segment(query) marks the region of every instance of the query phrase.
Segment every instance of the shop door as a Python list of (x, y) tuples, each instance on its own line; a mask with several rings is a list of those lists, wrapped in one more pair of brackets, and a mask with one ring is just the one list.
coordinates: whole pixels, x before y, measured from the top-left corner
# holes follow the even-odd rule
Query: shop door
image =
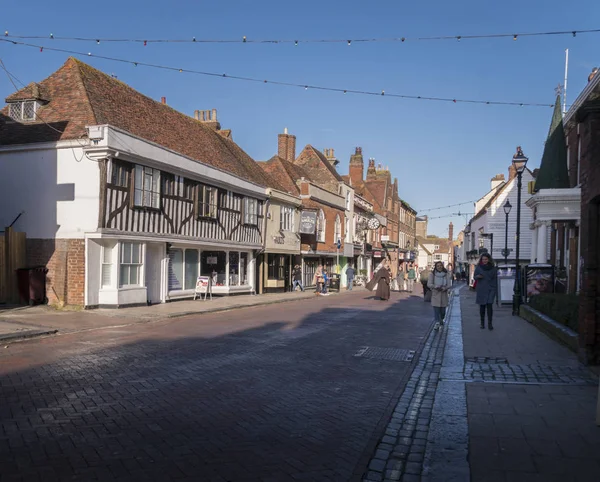
[(150, 303), (161, 303), (161, 272), (162, 250), (162, 245), (148, 243), (146, 249), (146, 264), (145, 268), (146, 272), (145, 274), (147, 291), (147, 298)]

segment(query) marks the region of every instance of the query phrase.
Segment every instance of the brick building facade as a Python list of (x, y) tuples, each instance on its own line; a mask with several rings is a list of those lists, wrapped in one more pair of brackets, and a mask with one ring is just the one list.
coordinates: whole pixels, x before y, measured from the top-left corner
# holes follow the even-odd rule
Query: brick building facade
[(581, 185), (581, 219), (579, 228), (581, 261), (581, 283), (579, 301), (579, 336), (580, 358), (590, 364), (600, 364), (600, 76), (591, 74), (586, 87), (571, 107), (564, 118), (568, 150), (569, 175), (571, 186)]

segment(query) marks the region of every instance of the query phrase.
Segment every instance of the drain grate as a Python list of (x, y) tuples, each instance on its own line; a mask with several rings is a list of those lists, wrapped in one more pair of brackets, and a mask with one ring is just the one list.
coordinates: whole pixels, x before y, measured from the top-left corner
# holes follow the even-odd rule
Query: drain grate
[(371, 359), (385, 360), (389, 361), (410, 362), (412, 361), (415, 355), (415, 351), (413, 350), (393, 348), (371, 347), (363, 347), (354, 354), (355, 357), (359, 357)]
[(495, 357), (465, 357), (465, 362), (468, 363), (501, 364), (509, 365), (507, 358)]

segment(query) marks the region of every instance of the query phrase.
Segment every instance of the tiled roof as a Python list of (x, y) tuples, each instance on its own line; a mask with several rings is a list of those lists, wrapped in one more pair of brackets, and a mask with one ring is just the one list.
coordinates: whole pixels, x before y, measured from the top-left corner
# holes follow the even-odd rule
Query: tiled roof
[[(294, 162), (294, 166), (300, 166), (308, 174), (308, 178), (321, 187), (325, 188), (331, 192), (338, 193), (338, 182), (345, 182), (333, 165), (327, 159), (319, 150), (310, 145), (306, 145), (300, 154)], [(326, 172), (330, 174), (329, 177)]]
[[(38, 85), (49, 102), (38, 110), (40, 121), (28, 123), (7, 122), (0, 132), (0, 144), (17, 144), (81, 138), (86, 133), (85, 126), (107, 124), (182, 154), (195, 160), (223, 170), (260, 185), (268, 186), (269, 180), (262, 169), (236, 144), (200, 122), (138, 92), (124, 83), (74, 58), (69, 58), (62, 67)], [(29, 86), (6, 99), (15, 100), (28, 95)], [(8, 113), (6, 107), (1, 111), (6, 117)], [(56, 130), (47, 126), (43, 121), (53, 126)]]
[(303, 177), (308, 180), (310, 180), (309, 175), (301, 167), (293, 164), (277, 156), (273, 156), (269, 161), (258, 163), (263, 170), (276, 182), (281, 186), (278, 190), (292, 194), (297, 195), (300, 193), (299, 187), (295, 183)]

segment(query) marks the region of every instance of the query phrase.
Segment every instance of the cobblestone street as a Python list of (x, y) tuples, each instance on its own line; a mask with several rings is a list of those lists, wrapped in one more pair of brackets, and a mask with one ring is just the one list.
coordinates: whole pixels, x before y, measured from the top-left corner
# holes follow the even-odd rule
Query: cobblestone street
[[(360, 480), (431, 328), (430, 306), (419, 298), (393, 292), (392, 301), (383, 303), (365, 293), (307, 300), (268, 306), (70, 334), (10, 344), (0, 352), (1, 373), (0, 384), (0, 480), (204, 480), (211, 481)], [(430, 394), (423, 402), (432, 404)]]

